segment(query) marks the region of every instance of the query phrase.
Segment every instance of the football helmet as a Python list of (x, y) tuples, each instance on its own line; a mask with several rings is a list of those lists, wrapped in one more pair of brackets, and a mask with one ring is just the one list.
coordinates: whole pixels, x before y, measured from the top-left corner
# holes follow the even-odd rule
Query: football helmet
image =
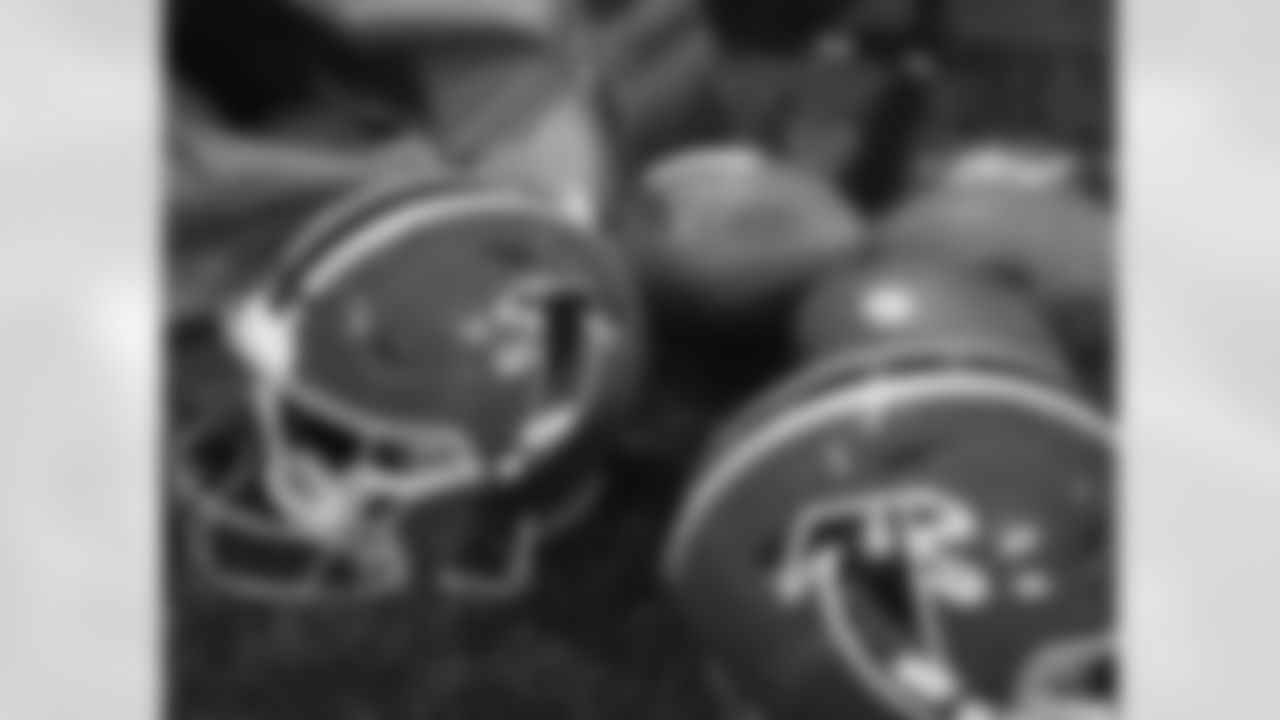
[(879, 248), (889, 254), (933, 257), (963, 263), (1029, 291), (1055, 316), (1086, 308), (1105, 314), (1112, 295), (1113, 254), (1112, 221), (1104, 207), (1079, 187), (1079, 163), (1072, 157), (1045, 149), (982, 145), (948, 156), (921, 172), (926, 179), (916, 193), (882, 219), (874, 231)]
[(228, 314), (226, 337), (248, 381), (246, 406), (190, 436), (179, 458), (179, 490), (192, 514), (193, 555), (213, 579), (232, 590), (273, 599), (307, 600), (384, 594), (408, 583), (413, 566), (428, 562), (409, 553), (408, 538), (435, 562), (448, 564), (460, 508), (489, 503), (512, 507), (511, 496), (545, 499), (512, 513), (514, 526), (501, 570), (486, 578), (443, 567), (432, 578), (446, 592), (509, 596), (528, 584), (535, 547), (582, 497), (578, 487), (550, 493), (530, 487), (557, 486), (566, 466), (599, 440), (635, 385), (641, 349), (639, 309), (624, 268), (601, 237), (534, 195), (482, 186), (402, 179), (359, 192), (329, 207), (301, 229), (273, 273)]
[(626, 235), (637, 267), (663, 297), (676, 298), (689, 309), (721, 315), (749, 310), (793, 289), (799, 289), (828, 267), (857, 256), (863, 245), (863, 227), (860, 219), (833, 188), (805, 172), (789, 167), (747, 146), (719, 146), (686, 151), (658, 163), (644, 176), (638, 206), (644, 211), (646, 223), (639, 223)]
[[(870, 720), (1020, 720), (1058, 711), (1062, 717), (1108, 717), (1114, 706), (1112, 503), (1112, 442), (1109, 421), (1077, 392), (1059, 365), (1045, 362), (1046, 348), (1017, 350), (1017, 338), (1040, 342), (1030, 325), (996, 312), (997, 292), (968, 313), (941, 305), (938, 314), (907, 314), (898, 300), (884, 301), (903, 333), (860, 327), (840, 345), (826, 344), (819, 357), (741, 413), (711, 445), (669, 535), (661, 570), (675, 604), (738, 700), (769, 720), (818, 720), (855, 717)], [(963, 298), (964, 280), (937, 283), (939, 270), (911, 270), (931, 277), (929, 299)], [(851, 285), (871, 295), (879, 288), (873, 273)], [(992, 310), (993, 327), (983, 327), (978, 306)], [(818, 304), (833, 302), (834, 291), (823, 287)], [(899, 320), (908, 316), (926, 318), (918, 325)], [(938, 344), (926, 341), (936, 328)]]

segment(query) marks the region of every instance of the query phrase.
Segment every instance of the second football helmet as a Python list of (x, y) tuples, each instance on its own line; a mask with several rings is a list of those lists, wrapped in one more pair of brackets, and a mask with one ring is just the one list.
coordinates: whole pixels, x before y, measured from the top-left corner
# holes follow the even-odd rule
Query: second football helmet
[(1103, 206), (1077, 186), (1078, 170), (1072, 157), (1044, 150), (980, 146), (940, 162), (920, 189), (882, 219), (874, 233), (883, 252), (900, 256), (919, 256), (958, 262), (1028, 290), (1054, 316), (1087, 308), (1097, 313), (1108, 314), (1113, 286), (1114, 250), (1111, 219)]
[[(1005, 295), (964, 278), (943, 279), (944, 269), (885, 267), (816, 290), (806, 328), (826, 337), (825, 318), (842, 317), (811, 363), (732, 421), (709, 450), (673, 527), (663, 561), (663, 576), (681, 613), (737, 696), (770, 720), (1024, 720), (1049, 709), (1069, 717), (1109, 717), (1114, 708), (1112, 501), (1112, 437), (1108, 419), (1077, 393), (1034, 327), (1034, 316), (1000, 306)], [(872, 323), (858, 321), (867, 297), (905, 278), (926, 288), (912, 300), (884, 300)], [(967, 310), (960, 302), (983, 299)]]
[[(301, 230), (276, 272), (229, 315), (227, 336), (249, 379), (248, 407), (241, 417), (226, 420), (185, 455), (180, 489), (193, 512), (196, 554), (225, 586), (274, 598), (318, 599), (331, 594), (379, 594), (408, 582), (413, 559), (402, 536), (410, 518), (441, 529), (450, 524), (442, 510), (497, 493), (517, 493), (600, 436), (633, 387), (641, 349), (639, 313), (626, 273), (604, 240), (538, 198), (512, 191), (409, 180), (378, 186), (334, 205)], [(516, 586), (527, 581), (531, 548), (556, 521), (532, 518), (513, 535)], [(274, 550), (298, 560), (275, 568), (247, 570), (234, 559), (236, 543)], [(445, 589), (483, 586), (443, 569), (436, 576)], [(220, 469), (197, 461), (210, 453), (240, 462)], [(208, 449), (219, 438), (230, 447), (220, 452)]]

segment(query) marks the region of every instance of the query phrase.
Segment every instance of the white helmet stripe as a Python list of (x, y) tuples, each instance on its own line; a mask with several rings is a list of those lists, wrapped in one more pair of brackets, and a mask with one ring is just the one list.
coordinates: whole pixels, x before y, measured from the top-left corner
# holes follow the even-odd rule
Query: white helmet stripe
[(364, 227), (354, 231), (348, 240), (338, 245), (307, 275), (302, 284), (302, 292), (308, 295), (321, 293), (381, 251), (412, 238), (411, 232), (416, 228), (454, 221), (458, 219), (490, 212), (514, 212), (545, 216), (548, 210), (541, 204), (519, 193), (509, 192), (487, 191), (483, 193), (426, 197), (410, 202), (381, 215)]
[(1053, 387), (1043, 387), (1027, 380), (967, 369), (918, 376), (884, 377), (833, 392), (829, 395), (792, 409), (749, 435), (743, 443), (717, 460), (696, 484), (676, 521), (663, 561), (664, 573), (670, 577), (676, 575), (689, 547), (696, 539), (707, 517), (733, 488), (747, 477), (749, 468), (788, 444), (825, 425), (842, 419), (879, 418), (888, 410), (942, 400), (986, 400), (1032, 408), (1100, 442), (1109, 442), (1110, 428), (1104, 416), (1084, 403)]

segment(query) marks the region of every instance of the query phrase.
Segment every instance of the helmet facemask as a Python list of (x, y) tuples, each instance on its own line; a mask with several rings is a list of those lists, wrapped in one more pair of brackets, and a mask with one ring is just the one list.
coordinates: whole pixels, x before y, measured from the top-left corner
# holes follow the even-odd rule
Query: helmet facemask
[[(261, 450), (250, 479), (267, 510), (260, 530), (327, 554), (364, 558), (393, 571), (376, 574), (403, 583), (411, 567), (403, 520), (431, 507), (458, 507), (484, 493), (523, 483), (574, 442), (611, 396), (622, 332), (607, 293), (573, 262), (564, 268), (562, 252), (581, 253), (591, 266), (594, 250), (574, 246), (596, 239), (565, 236), (561, 221), (539, 204), (516, 194), (468, 191), (438, 197), (409, 186), (395, 189), (402, 204), (369, 214), (363, 226), (343, 225), (342, 217), (359, 217), (359, 201), (301, 235), (296, 261), (227, 315), (223, 333), (249, 375), (249, 415), (241, 423)], [(450, 522), (414, 524), (433, 535)]]
[(340, 551), (374, 542), (388, 548), (398, 520), (417, 507), (453, 496), (526, 480), (537, 465), (568, 444), (580, 430), (605, 381), (614, 340), (613, 327), (579, 290), (571, 285), (541, 280), (513, 287), (484, 318), (490, 331), (497, 325), (493, 360), (525, 389), (524, 420), (506, 452), (497, 457), (486, 457), (465, 427), (445, 422), (411, 424), (391, 421), (363, 411), (286, 370), (291, 340), (270, 336), (295, 332), (288, 317), (268, 315), (252, 302), (231, 320), (229, 334), (245, 359), (258, 370), (253, 391), (253, 418), (264, 445), (265, 485), (270, 500), (293, 532), (310, 542)]
[(412, 505), (471, 487), (481, 480), (480, 462), (470, 440), (460, 428), (444, 425), (408, 427), (373, 417), (294, 375), (286, 365), (289, 353), (272, 353), (272, 349), (289, 348), (294, 341), (286, 334), (293, 332), (289, 318), (268, 316), (264, 308), (252, 302), (232, 318), (229, 336), (246, 361), (257, 369), (253, 394), (254, 419), (264, 444), (266, 487), (276, 506), (293, 530), (321, 544), (346, 544)]

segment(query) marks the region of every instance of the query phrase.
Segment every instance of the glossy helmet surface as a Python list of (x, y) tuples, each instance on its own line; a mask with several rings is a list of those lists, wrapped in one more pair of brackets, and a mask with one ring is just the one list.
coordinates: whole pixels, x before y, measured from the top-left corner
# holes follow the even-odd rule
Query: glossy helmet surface
[[(973, 294), (995, 301), (976, 281), (937, 282), (936, 270), (893, 268), (871, 271), (849, 283), (845, 293), (875, 290), (877, 273), (933, 275), (930, 298), (941, 308), (919, 327), (899, 317), (899, 331), (852, 332), (743, 412), (712, 445), (672, 529), (664, 558), (663, 575), (686, 622), (741, 695), (771, 720), (818, 720), (855, 717), (870, 720), (1022, 720), (1030, 712), (1110, 708), (1113, 559), (1110, 544), (1113, 452), (1109, 420), (1078, 395), (1060, 365), (1046, 362), (1043, 350), (1015, 351), (1019, 335), (1036, 342), (1027, 324), (1009, 335), (978, 322), (985, 314), (959, 315), (968, 323), (943, 328), (935, 347), (925, 340), (933, 322)], [(823, 288), (814, 295), (827, 303), (833, 290)]]
[[(410, 557), (402, 535), (410, 517), (442, 530), (452, 524), (447, 510), (496, 493), (517, 493), (540, 480), (544, 469), (597, 442), (633, 386), (640, 352), (638, 310), (624, 269), (598, 234), (528, 193), (405, 179), (368, 189), (331, 206), (302, 228), (276, 272), (228, 315), (226, 337), (249, 378), (248, 409), (220, 429), (240, 436), (238, 461), (216, 473), (188, 461), (180, 488), (196, 512), (196, 553), (225, 586), (274, 598), (314, 599), (327, 594), (381, 594), (407, 584), (417, 558)], [(284, 570), (238, 567), (229, 549), (241, 540), (298, 558)], [(343, 582), (324, 580), (320, 567), (342, 567)], [(523, 546), (537, 542), (531, 529), (516, 534)], [(220, 436), (213, 431), (196, 438), (206, 446)]]
[(816, 282), (801, 298), (794, 322), (794, 341), (801, 358), (805, 361), (847, 363), (851, 354), (866, 363), (877, 357), (917, 355), (938, 358), (986, 357), (1038, 368), (1048, 374), (1065, 377), (1070, 373), (1062, 358), (1062, 348), (1039, 309), (1025, 294), (989, 281), (965, 269), (925, 260), (905, 260), (889, 257), (876, 262), (835, 269)]
[(676, 296), (688, 309), (722, 315), (750, 310), (790, 290), (801, 288), (836, 262), (845, 262), (861, 253), (864, 237), (861, 219), (832, 187), (807, 172), (788, 166), (750, 147), (727, 145), (687, 150), (657, 162), (644, 176), (640, 196), (646, 216), (643, 229), (628, 234), (628, 247), (641, 274), (662, 295)]
[(1030, 291), (1052, 314), (1084, 306), (1105, 312), (1112, 295), (1114, 259), (1112, 219), (1102, 204), (1089, 196), (1080, 185), (1078, 163), (1070, 156), (1044, 148), (984, 144), (938, 160), (917, 191), (876, 225), (876, 240), (888, 254), (937, 258), (963, 263)]

